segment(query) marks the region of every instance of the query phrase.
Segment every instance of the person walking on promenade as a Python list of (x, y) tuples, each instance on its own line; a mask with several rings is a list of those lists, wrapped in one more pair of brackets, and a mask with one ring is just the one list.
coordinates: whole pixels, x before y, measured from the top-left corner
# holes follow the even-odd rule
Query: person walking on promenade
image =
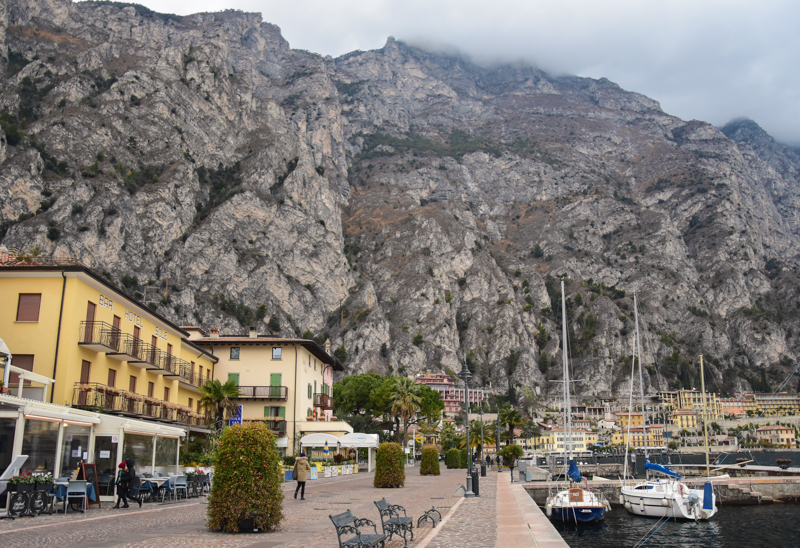
[[(135, 473), (135, 462), (131, 457), (125, 460), (127, 468), (127, 484), (128, 488), (131, 492), (130, 499), (138, 503), (140, 508), (142, 505), (142, 498), (140, 497), (138, 498), (134, 497), (132, 492), (134, 487), (137, 483), (138, 479)], [(126, 508), (129, 506), (127, 504), (122, 508)]]
[(294, 494), (294, 498), (297, 499), (298, 490), (301, 494), (301, 500), (305, 500), (304, 497), (305, 485), (311, 470), (308, 460), (304, 452), (300, 452), (300, 457), (296, 459), (293, 472), (293, 477), (297, 482), (297, 486)]
[(492, 460), (490, 455), (487, 454), (486, 457), (487, 468), (491, 468), (491, 464)]
[(119, 509), (120, 507), (120, 503), (123, 503), (123, 508), (127, 508), (129, 507), (126, 496), (128, 488), (127, 481), (127, 477), (126, 462), (123, 461), (118, 467), (118, 473), (115, 482), (117, 497), (116, 505), (112, 508)]

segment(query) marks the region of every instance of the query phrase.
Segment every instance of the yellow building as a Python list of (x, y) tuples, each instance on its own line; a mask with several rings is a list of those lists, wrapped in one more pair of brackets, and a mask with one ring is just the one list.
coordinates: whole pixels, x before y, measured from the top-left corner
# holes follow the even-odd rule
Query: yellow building
[(624, 428), (629, 427), (627, 426), (639, 427), (643, 426), (643, 417), (641, 412), (634, 412), (630, 413), (626, 412), (616, 413), (617, 418), (621, 427)]
[[(570, 433), (571, 442), (570, 447), (566, 448), (575, 452), (587, 451), (586, 440), (586, 431), (573, 429)], [(563, 453), (567, 439), (567, 435), (564, 429), (555, 429), (549, 432), (553, 438), (553, 451), (557, 453)]]
[(278, 446), (284, 454), (292, 455), (299, 452), (299, 442), (304, 434), (324, 432), (339, 436), (352, 431), (352, 427), (344, 421), (332, 420), (333, 400), (332, 394), (333, 370), (342, 371), (343, 367), (330, 353), (330, 348), (324, 349), (311, 340), (260, 335), (253, 329), (246, 335), (220, 335), (218, 328), (211, 328), (209, 335), (198, 328), (187, 328), (191, 333), (191, 341), (205, 349), (219, 360), (215, 369), (215, 377), (222, 382), (233, 380), (239, 386), (240, 394), (238, 402), (242, 407), (242, 420), (268, 423), (278, 438)]
[(752, 415), (757, 415), (762, 413), (766, 416), (778, 416), (795, 415), (800, 414), (800, 394), (782, 392), (778, 394), (758, 393), (747, 393), (742, 401), (743, 407), (743, 411)]
[(791, 448), (795, 448), (796, 444), (795, 430), (791, 427), (776, 425), (770, 425), (757, 428), (756, 435), (759, 441), (765, 441), (777, 446), (781, 446)]
[(590, 448), (594, 445), (598, 443), (598, 433), (591, 431), (585, 431), (585, 440), (586, 446)]
[[(645, 445), (645, 429), (641, 427), (631, 427), (630, 429), (625, 428), (612, 434), (612, 443), (616, 445), (624, 445), (628, 442), (631, 447), (638, 448), (643, 448)], [(647, 438), (646, 443), (648, 448), (658, 448), (664, 446), (663, 437), (663, 426), (659, 425), (651, 425), (646, 428), (646, 434)]]
[[(62, 423), (58, 428), (33, 419), (16, 421), (15, 453), (28, 443), (36, 454), (29, 457), (29, 465), (44, 466), (55, 473), (75, 466), (81, 460), (97, 463), (99, 470), (114, 469), (122, 456), (131, 456), (151, 471), (163, 454), (153, 449), (160, 433), (168, 433), (160, 442), (162, 448), (169, 445), (169, 469), (177, 471), (177, 439), (191, 431), (206, 432), (198, 407), (201, 385), (213, 375), (216, 358), (189, 340), (188, 333), (111, 283), (103, 276), (73, 259), (40, 258), (21, 260), (14, 254), (0, 254), (0, 336), (12, 351), (11, 367), (4, 368), (6, 394), (55, 405), (43, 414), (56, 413)], [(69, 408), (128, 418), (116, 431), (117, 435), (98, 435), (104, 424), (103, 417), (85, 422), (82, 432), (70, 432)], [(8, 399), (7, 406), (16, 407), (17, 400)], [(21, 387), (17, 376), (21, 373), (25, 379)], [(54, 453), (64, 458), (54, 459)]]
[(534, 446), (538, 448), (538, 450), (545, 452), (551, 452), (555, 450), (555, 436), (553, 430), (542, 430), (540, 437), (535, 439)]
[(669, 415), (671, 423), (675, 426), (681, 429), (696, 429), (698, 422), (697, 414), (693, 411), (689, 410), (679, 410), (673, 412)]
[[(680, 390), (678, 391), (666, 391), (658, 392), (658, 396), (663, 406), (668, 409), (676, 411), (681, 410), (685, 411), (690, 410), (698, 412), (702, 412), (703, 408), (703, 393), (696, 390)], [(705, 405), (706, 413), (709, 421), (721, 420), (724, 416), (723, 409), (719, 394), (705, 392)]]

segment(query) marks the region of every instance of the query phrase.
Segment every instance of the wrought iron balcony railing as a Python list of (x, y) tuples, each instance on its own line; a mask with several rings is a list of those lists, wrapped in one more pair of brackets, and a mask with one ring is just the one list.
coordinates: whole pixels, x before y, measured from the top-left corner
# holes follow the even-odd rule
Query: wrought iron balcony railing
[(288, 387), (284, 386), (239, 386), (239, 392), (238, 399), (255, 399), (278, 400), (284, 400), (288, 399)]

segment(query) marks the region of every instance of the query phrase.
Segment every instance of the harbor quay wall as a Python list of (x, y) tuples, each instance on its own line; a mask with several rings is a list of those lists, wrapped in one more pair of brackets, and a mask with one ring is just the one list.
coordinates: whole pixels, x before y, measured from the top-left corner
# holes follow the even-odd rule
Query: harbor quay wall
[[(768, 478), (734, 478), (713, 481), (718, 505), (752, 505), (776, 503), (800, 503), (800, 477), (772, 477)], [(522, 484), (527, 492), (539, 506), (544, 506), (549, 495), (565, 487), (563, 483), (558, 484), (550, 482), (531, 482)], [(619, 506), (620, 483), (609, 481), (589, 481), (589, 488), (603, 493), (612, 506)], [(684, 483), (694, 488), (701, 488), (706, 480), (700, 479), (683, 479)]]

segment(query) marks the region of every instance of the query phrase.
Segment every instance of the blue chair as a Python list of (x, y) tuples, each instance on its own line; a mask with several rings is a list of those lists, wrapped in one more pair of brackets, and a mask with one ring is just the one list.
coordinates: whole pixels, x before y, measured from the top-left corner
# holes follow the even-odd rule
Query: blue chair
[(181, 490), (184, 492), (186, 498), (188, 499), (188, 481), (186, 475), (174, 476), (174, 491), (176, 500), (179, 496)]
[(87, 504), (87, 493), (86, 495), (87, 484), (87, 480), (73, 480), (68, 483), (64, 499), (64, 511), (65, 515), (69, 504), (69, 500), (72, 499), (80, 498), (81, 502), (82, 512), (85, 513)]

